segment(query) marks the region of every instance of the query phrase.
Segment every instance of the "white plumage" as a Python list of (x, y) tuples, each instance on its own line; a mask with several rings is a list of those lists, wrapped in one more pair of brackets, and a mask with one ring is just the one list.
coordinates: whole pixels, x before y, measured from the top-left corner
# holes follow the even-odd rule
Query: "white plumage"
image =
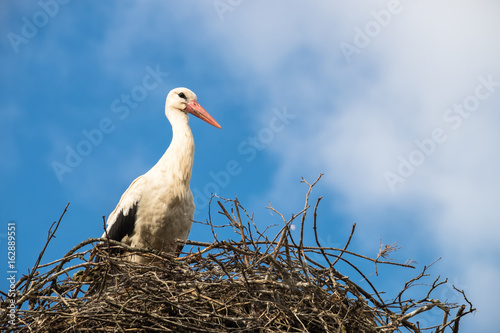
[[(186, 88), (177, 88), (170, 91), (166, 99), (165, 113), (172, 126), (173, 135), (171, 143), (167, 150), (157, 163), (145, 174), (135, 179), (122, 196), (117, 206), (109, 216), (107, 222), (107, 229), (103, 236), (125, 243), (133, 247), (152, 248), (159, 251), (173, 253), (178, 250), (175, 238), (186, 240), (190, 231), (195, 208), (193, 197), (190, 188), (190, 181), (194, 157), (194, 140), (188, 122), (188, 112), (216, 127), (222, 128), (197, 102), (197, 97), (192, 91)], [(145, 261), (141, 256), (133, 257), (129, 260), (138, 261)]]

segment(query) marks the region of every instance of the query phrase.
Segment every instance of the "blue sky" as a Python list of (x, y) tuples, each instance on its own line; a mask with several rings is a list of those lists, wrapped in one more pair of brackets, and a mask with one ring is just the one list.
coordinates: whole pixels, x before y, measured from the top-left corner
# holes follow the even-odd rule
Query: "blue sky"
[[(264, 208), (269, 202), (287, 216), (302, 209), (305, 186), (299, 183), (301, 176), (312, 182), (321, 172), (324, 176), (312, 195), (324, 197), (319, 210), (323, 245), (342, 247), (354, 222), (358, 225), (351, 249), (375, 257), (381, 237), (384, 243), (398, 242), (402, 249), (393, 256), (398, 260), (416, 259), (419, 269), (442, 257), (431, 273), (444, 276), (467, 293), (479, 312), (464, 321), (464, 331), (488, 332), (494, 327), (496, 302), (491, 295), (500, 295), (500, 212), (497, 201), (500, 196), (500, 154), (498, 150), (500, 115), (500, 44), (498, 39), (500, 6), (497, 1), (368, 1), (351, 3), (319, 1), (181, 1), (0, 1), (0, 189), (1, 247), (6, 247), (7, 222), (16, 220), (18, 275), (26, 273), (43, 247), (50, 224), (59, 217), (67, 202), (72, 202), (45, 260), (56, 259), (81, 240), (102, 235), (102, 215), (108, 215), (132, 180), (150, 169), (169, 145), (172, 130), (164, 114), (164, 101), (169, 89), (183, 85), (197, 93), (199, 103), (223, 126), (220, 131), (195, 118), (190, 120), (197, 148), (191, 185), (197, 201), (196, 220), (207, 219), (206, 192), (216, 191), (221, 197), (237, 197), (255, 216), (259, 227), (281, 222)], [(391, 273), (372, 278), (375, 285), (389, 291), (419, 272), (387, 269)], [(212, 238), (205, 228), (194, 225), (190, 239), (208, 241)], [(459, 296), (448, 288), (435, 297), (458, 302)], [(0, 279), (0, 288), (5, 291), (6, 279)], [(6, 268), (5, 255), (0, 262)]]

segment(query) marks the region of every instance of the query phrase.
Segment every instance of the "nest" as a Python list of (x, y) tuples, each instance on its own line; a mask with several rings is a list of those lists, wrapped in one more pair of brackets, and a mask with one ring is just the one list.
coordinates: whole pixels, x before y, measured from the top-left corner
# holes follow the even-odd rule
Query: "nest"
[[(0, 319), (0, 326), (19, 332), (249, 332), (418, 332), (458, 332), (460, 318), (475, 311), (461, 290), (465, 304), (452, 304), (433, 299), (430, 294), (448, 282), (437, 277), (417, 299), (406, 297), (408, 291), (428, 277), (427, 266), (414, 278), (404, 284), (404, 288), (392, 299), (384, 300), (367, 277), (352, 261), (357, 260), (370, 261), (376, 265), (396, 265), (402, 267), (413, 267), (411, 261), (401, 265), (388, 259), (388, 255), (397, 248), (395, 244), (381, 246), (377, 258), (369, 258), (347, 250), (355, 228), (342, 249), (320, 246), (317, 233), (317, 210), (321, 197), (317, 200), (313, 213), (312, 226), (315, 242), (312, 247), (304, 245), (304, 231), (307, 227), (306, 216), (309, 209), (309, 194), (319, 178), (312, 184), (302, 181), (309, 186), (303, 210), (287, 219), (270, 206), (283, 220), (281, 230), (272, 238), (259, 231), (253, 220), (237, 200), (218, 199), (219, 211), (228, 221), (224, 226), (215, 226), (210, 215), (207, 222), (215, 239), (208, 243), (185, 241), (184, 249), (188, 251), (177, 257), (146, 249), (135, 249), (121, 243), (104, 239), (89, 239), (75, 246), (61, 259), (44, 265), (40, 264), (45, 248), (30, 273), (22, 277), (15, 285), (15, 294), (3, 291)], [(363, 279), (368, 288), (355, 283), (336, 268), (340, 262), (352, 268)], [(144, 256), (152, 264), (143, 264), (127, 261), (124, 256), (108, 255), (118, 249), (125, 250), (130, 254)], [(421, 328), (418, 317), (429, 311), (441, 312), (440, 321)], [(219, 227), (230, 228), (238, 240), (218, 241), (215, 230)], [(300, 224), (300, 239), (294, 239), (290, 230), (293, 223)], [(64, 214), (50, 229), (46, 247), (50, 242)], [(97, 263), (93, 259), (97, 253), (103, 259)], [(108, 247), (96, 246), (107, 241)]]

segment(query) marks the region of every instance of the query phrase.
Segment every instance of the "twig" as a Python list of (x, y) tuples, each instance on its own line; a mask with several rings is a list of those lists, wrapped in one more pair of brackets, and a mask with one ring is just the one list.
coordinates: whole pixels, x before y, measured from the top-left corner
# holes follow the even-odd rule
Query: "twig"
[[(334, 266), (345, 252), (346, 252), (347, 248), (349, 245), (353, 235), (355, 231), (356, 225), (356, 223), (354, 223), (352, 227), (351, 232), (347, 241), (344, 247), (340, 252), (340, 253), (335, 260), (331, 266)], [(377, 260), (378, 258), (374, 259)]]
[[(38, 257), (38, 258), (33, 267), (31, 271), (28, 275), (26, 279), (26, 282), (24, 292), (26, 292), (30, 285), (31, 280), (32, 280), (34, 275), (37, 271), (42, 258), (47, 248), (49, 243), (52, 239), (53, 238), (55, 238), (55, 233), (57, 230), (70, 204), (70, 202), (68, 202), (64, 209), (64, 210), (60, 216), (58, 222), (54, 221), (50, 227), (48, 233), (47, 241), (46, 242)], [(55, 224), (55, 228), (53, 230), (53, 228)]]

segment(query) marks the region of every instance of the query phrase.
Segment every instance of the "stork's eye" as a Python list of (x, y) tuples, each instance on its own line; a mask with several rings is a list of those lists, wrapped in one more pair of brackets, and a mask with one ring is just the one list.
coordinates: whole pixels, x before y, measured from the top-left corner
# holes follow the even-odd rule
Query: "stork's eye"
[(187, 98), (183, 92), (182, 92), (178, 94), (179, 97), (187, 100)]

